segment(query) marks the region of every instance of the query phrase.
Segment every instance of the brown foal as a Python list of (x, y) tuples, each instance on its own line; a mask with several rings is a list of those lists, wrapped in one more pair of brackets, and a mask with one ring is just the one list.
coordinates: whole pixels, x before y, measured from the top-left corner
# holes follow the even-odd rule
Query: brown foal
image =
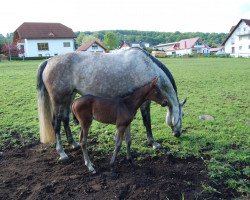
[(130, 130), (130, 125), (136, 113), (138, 108), (154, 93), (157, 87), (156, 83), (157, 83), (158, 78), (154, 78), (151, 82), (135, 90), (130, 94), (124, 97), (106, 98), (98, 97), (90, 95), (86, 95), (80, 98), (75, 100), (72, 105), (72, 111), (75, 117), (79, 122), (81, 126), (80, 139), (80, 143), (82, 150), (85, 164), (90, 172), (95, 173), (96, 172), (89, 158), (87, 150), (87, 138), (90, 127), (93, 119), (103, 123), (112, 124), (116, 125), (117, 129), (116, 144), (114, 152), (110, 163), (112, 171), (114, 166), (117, 155), (120, 150), (122, 144), (122, 140), (125, 133), (125, 139), (127, 146), (127, 159), (131, 161), (130, 147), (131, 143)]

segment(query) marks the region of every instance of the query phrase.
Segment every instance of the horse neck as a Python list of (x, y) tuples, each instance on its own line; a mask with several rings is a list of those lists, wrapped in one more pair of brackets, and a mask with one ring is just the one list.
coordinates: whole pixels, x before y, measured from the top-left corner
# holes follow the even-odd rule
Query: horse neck
[(124, 100), (127, 104), (128, 105), (136, 111), (146, 99), (146, 97), (147, 97), (149, 93), (152, 89), (149, 85), (144, 85), (146, 86), (141, 87), (133, 92), (132, 94), (124, 98)]

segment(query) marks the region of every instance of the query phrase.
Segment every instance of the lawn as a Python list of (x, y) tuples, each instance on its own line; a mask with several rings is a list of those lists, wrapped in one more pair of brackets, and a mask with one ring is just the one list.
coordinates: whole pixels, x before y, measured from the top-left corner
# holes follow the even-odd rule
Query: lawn
[[(159, 150), (154, 150), (148, 146), (144, 128), (139, 111), (132, 125), (132, 151), (136, 151), (142, 156), (158, 156), (170, 152), (179, 157), (185, 157), (192, 156), (201, 157), (207, 162), (210, 176), (214, 181), (214, 185), (210, 186), (204, 185), (204, 189), (213, 192), (218, 192), (216, 188), (221, 184), (236, 190), (244, 195), (250, 194), (249, 180), (250, 176), (250, 71), (250, 59), (218, 58), (168, 58), (160, 60), (169, 68), (173, 75), (177, 84), (179, 100), (183, 100), (186, 96), (188, 100), (184, 107), (185, 115), (182, 128), (186, 129), (186, 133), (179, 138), (174, 138), (169, 128), (165, 123), (165, 109), (160, 106), (153, 103), (151, 108), (152, 124), (153, 133), (155, 138), (163, 147)], [(16, 61), (11, 62), (0, 62), (0, 148), (3, 152), (7, 147), (19, 146), (32, 142), (33, 139), (39, 139), (36, 94), (36, 71), (40, 61)], [(113, 138), (115, 130), (113, 126), (107, 126), (96, 122), (92, 125), (90, 139), (96, 138), (99, 142), (96, 148), (103, 154), (112, 152), (114, 145)], [(211, 115), (216, 119), (213, 121), (205, 121), (198, 119), (201, 114), (207, 114)], [(72, 124), (72, 128), (75, 138), (78, 138), (79, 127)], [(123, 153), (126, 153), (123, 147)]]

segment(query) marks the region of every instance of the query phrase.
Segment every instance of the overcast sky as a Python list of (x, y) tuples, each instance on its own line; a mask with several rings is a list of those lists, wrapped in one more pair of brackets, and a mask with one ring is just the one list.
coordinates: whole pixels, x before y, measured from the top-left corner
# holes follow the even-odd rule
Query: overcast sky
[(73, 29), (73, 31), (87, 31), (110, 30), (118, 30), (116, 29), (129, 30), (155, 31), (172, 32), (178, 31), (183, 32), (223, 32), (227, 33), (233, 25), (237, 24), (240, 19), (250, 19), (250, 0), (86, 0), (44, 0), (40, 1), (34, 0), (2, 0), (0, 4), (0, 34), (6, 35), (8, 33), (13, 32), (24, 22), (59, 22)]

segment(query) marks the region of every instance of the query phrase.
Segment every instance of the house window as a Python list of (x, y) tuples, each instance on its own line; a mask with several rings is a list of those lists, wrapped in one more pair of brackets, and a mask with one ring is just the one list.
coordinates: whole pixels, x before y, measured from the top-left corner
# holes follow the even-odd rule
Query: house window
[(241, 35), (240, 37), (239, 35), (239, 41), (243, 40), (242, 39)]
[(48, 43), (37, 43), (38, 49), (40, 51), (44, 51), (49, 50)]
[(97, 50), (98, 49), (98, 45), (97, 44), (93, 44), (92, 47), (93, 50)]
[(232, 47), (232, 49), (231, 53), (234, 54), (235, 52), (235, 47)]
[(63, 47), (70, 47), (70, 42), (63, 42)]
[(242, 46), (239, 46), (239, 50), (242, 50)]
[(249, 44), (248, 49), (250, 49), (250, 45)]
[(38, 54), (38, 57), (42, 57), (42, 54)]

